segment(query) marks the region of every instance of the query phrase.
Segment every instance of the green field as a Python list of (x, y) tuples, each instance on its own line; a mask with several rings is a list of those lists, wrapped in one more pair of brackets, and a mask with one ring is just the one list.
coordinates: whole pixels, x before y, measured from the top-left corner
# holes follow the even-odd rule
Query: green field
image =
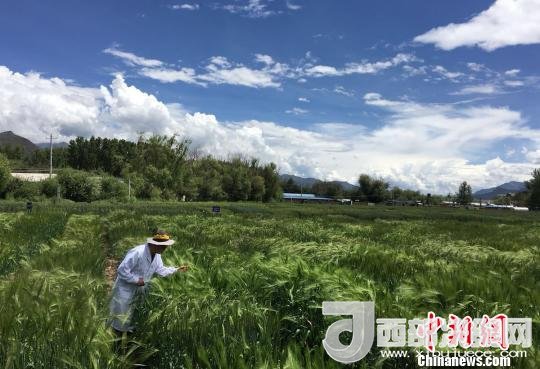
[[(37, 204), (32, 215), (18, 210), (21, 204), (1, 204), (0, 221), (0, 366), (4, 368), (130, 368), (138, 362), (156, 368), (344, 368), (327, 356), (321, 344), (327, 327), (334, 320), (322, 316), (321, 303), (327, 300), (375, 301), (376, 317), (405, 318), (425, 317), (430, 310), (445, 318), (450, 313), (475, 317), (504, 313), (512, 317), (531, 317), (533, 321), (533, 347), (527, 350), (528, 358), (513, 361), (513, 368), (540, 368), (540, 246), (540, 213), (523, 213), (433, 208), (401, 208), (283, 204), (223, 203), (221, 215), (212, 216), (209, 203), (161, 204), (142, 203), (134, 206), (90, 205), (64, 205), (58, 208)], [(123, 355), (113, 350), (114, 335), (106, 328), (109, 286), (104, 271), (109, 259), (121, 259), (127, 250), (143, 242), (155, 226), (168, 230), (178, 242), (163, 255), (165, 265), (190, 264), (191, 271), (164, 279), (155, 279), (148, 299), (137, 311), (138, 330), (130, 351)], [(375, 343), (368, 356), (349, 368), (389, 368), (416, 367), (412, 359), (382, 359)]]

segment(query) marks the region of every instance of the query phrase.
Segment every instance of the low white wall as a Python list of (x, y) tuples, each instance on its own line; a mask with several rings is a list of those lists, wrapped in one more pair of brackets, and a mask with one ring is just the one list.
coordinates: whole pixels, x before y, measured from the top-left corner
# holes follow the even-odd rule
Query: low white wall
[[(49, 174), (47, 173), (19, 173), (15, 172), (10, 174), (12, 175), (12, 176), (19, 179), (26, 181), (34, 182), (38, 182), (49, 178)], [(53, 177), (57, 176), (55, 175), (57, 174), (52, 174)]]

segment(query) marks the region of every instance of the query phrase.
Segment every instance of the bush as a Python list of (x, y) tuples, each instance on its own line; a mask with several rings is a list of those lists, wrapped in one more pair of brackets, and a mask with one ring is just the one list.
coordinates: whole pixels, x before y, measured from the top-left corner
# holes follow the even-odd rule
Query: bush
[(11, 172), (8, 160), (4, 154), (0, 153), (0, 193), (4, 193), (3, 192), (10, 181), (11, 177)]
[(58, 181), (61, 187), (62, 195), (64, 198), (78, 202), (91, 202), (96, 196), (95, 185), (94, 187), (88, 175), (86, 172), (70, 169), (65, 169), (60, 172), (58, 176)]
[(21, 182), (20, 186), (13, 191), (13, 195), (15, 199), (20, 200), (31, 200), (33, 201), (38, 199), (40, 194), (40, 185), (38, 182), (22, 181)]
[(107, 199), (127, 200), (128, 194), (128, 186), (123, 182), (113, 177), (104, 177), (101, 181), (101, 188), (100, 199), (104, 200)]
[(58, 196), (57, 195), (57, 191), (59, 184), (57, 179), (55, 178), (50, 178), (44, 180), (40, 182), (40, 192), (45, 196), (49, 198)]

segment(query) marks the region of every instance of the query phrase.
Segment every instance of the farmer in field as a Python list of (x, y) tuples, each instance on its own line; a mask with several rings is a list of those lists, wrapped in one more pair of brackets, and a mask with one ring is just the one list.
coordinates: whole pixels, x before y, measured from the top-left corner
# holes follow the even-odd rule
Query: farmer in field
[(136, 300), (137, 294), (144, 294), (148, 283), (154, 274), (164, 277), (170, 275), (179, 271), (184, 273), (188, 268), (186, 265), (178, 267), (168, 267), (163, 265), (161, 255), (168, 246), (172, 245), (175, 241), (171, 239), (168, 233), (160, 230), (156, 230), (153, 237), (147, 239), (146, 243), (135, 247), (128, 251), (126, 256), (119, 266), (117, 272), (117, 277), (112, 292), (112, 298), (110, 303), (111, 325), (118, 335), (124, 332), (132, 332), (134, 327), (132, 326), (131, 321), (133, 310), (133, 302)]

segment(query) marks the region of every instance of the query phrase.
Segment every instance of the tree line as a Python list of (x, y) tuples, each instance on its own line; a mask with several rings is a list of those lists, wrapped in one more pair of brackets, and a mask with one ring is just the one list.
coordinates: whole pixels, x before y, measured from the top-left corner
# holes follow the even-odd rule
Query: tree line
[[(38, 183), (26, 182), (10, 177), (0, 190), (0, 196), (19, 198), (53, 197), (57, 195), (57, 188), (60, 188), (62, 198), (77, 201), (88, 201), (112, 199), (124, 200), (129, 197), (147, 200), (221, 200), (236, 201), (241, 200), (272, 201), (281, 198), (281, 189), (275, 163), (261, 164), (257, 158), (248, 158), (238, 155), (225, 159), (220, 159), (207, 155), (203, 156), (190, 149), (190, 141), (172, 136), (154, 135), (150, 137), (140, 136), (137, 143), (125, 140), (94, 137), (88, 139), (80, 137), (70, 142), (68, 148), (54, 148), (53, 159), (58, 176)], [(46, 168), (49, 158), (47, 149), (36, 151), (23, 159), (28, 166)], [(4, 167), (10, 165), (4, 155)]]
[[(355, 188), (346, 190), (339, 183), (327, 181), (317, 181), (311, 186), (301, 186), (292, 179), (280, 181), (275, 163), (261, 164), (257, 158), (248, 158), (238, 155), (223, 159), (201, 154), (190, 147), (191, 141), (173, 136), (154, 135), (147, 137), (141, 135), (136, 142), (119, 139), (95, 137), (88, 138), (79, 137), (71, 141), (67, 147), (53, 148), (53, 162), (57, 177), (36, 183), (19, 180), (10, 176), (10, 165), (38, 168), (47, 168), (49, 164), (49, 149), (38, 149), (26, 155), (20, 148), (0, 147), (0, 198), (30, 199), (58, 197), (75, 201), (90, 201), (115, 199), (124, 201), (128, 198), (148, 200), (165, 200), (268, 201), (280, 200), (283, 192), (308, 193), (335, 198), (346, 198), (367, 202), (378, 203), (387, 201), (398, 202), (420, 202), (436, 205), (446, 200), (462, 205), (470, 204), (473, 200), (471, 186), (464, 181), (454, 194), (450, 193), (446, 196), (426, 194), (392, 185), (387, 180), (360, 173)], [(534, 169), (532, 179), (526, 183), (527, 191), (502, 197), (495, 202), (511, 203), (540, 209), (540, 169)]]

